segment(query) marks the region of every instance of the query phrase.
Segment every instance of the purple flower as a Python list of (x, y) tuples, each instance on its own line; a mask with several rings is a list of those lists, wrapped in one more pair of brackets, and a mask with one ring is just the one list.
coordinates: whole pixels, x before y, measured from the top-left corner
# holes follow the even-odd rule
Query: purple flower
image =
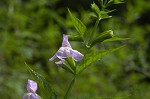
[(58, 65), (63, 64), (65, 58), (66, 58), (70, 56), (71, 57), (76, 61), (80, 61), (83, 57), (84, 55), (77, 51), (78, 50), (73, 50), (69, 42), (68, 41), (68, 35), (63, 34), (63, 38), (62, 45), (55, 55), (51, 58), (48, 60), (53, 61), (55, 58), (59, 58), (61, 60), (57, 62), (54, 62)]
[(27, 90), (28, 92), (24, 95), (22, 99), (39, 99), (38, 94), (37, 96), (36, 91), (38, 87), (36, 82), (32, 80), (28, 80), (27, 86)]
[(28, 80), (27, 87), (27, 88), (28, 93), (35, 93), (38, 87), (37, 88), (37, 83), (32, 80)]

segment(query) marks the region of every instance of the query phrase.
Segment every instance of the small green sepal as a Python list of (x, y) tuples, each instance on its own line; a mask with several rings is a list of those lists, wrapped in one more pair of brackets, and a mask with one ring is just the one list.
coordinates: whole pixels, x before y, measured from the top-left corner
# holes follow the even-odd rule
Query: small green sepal
[(76, 68), (76, 63), (72, 57), (68, 57), (67, 59), (66, 57), (66, 60), (69, 65), (72, 69), (74, 72)]
[(74, 75), (75, 74), (73, 69), (71, 67), (67, 61), (66, 59), (63, 64), (64, 64), (62, 67), (63, 69), (70, 73)]

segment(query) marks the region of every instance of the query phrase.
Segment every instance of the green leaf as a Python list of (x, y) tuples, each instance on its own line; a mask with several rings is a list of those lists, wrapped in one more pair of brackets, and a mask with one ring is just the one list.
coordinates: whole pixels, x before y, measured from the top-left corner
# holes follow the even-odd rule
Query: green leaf
[(124, 46), (120, 46), (118, 47), (113, 49), (101, 51), (93, 51), (86, 55), (82, 61), (82, 63), (78, 66), (77, 70), (77, 74), (81, 73), (81, 72), (93, 63), (105, 56), (123, 47)]
[(98, 43), (100, 43), (107, 39), (108, 39), (113, 37), (113, 31), (112, 30), (108, 30), (104, 32), (99, 34), (93, 41), (91, 45), (91, 47)]
[[(110, 13), (111, 11), (101, 11), (98, 6), (94, 3), (91, 5), (91, 8), (93, 10), (94, 14), (92, 14), (93, 17), (97, 16), (98, 19), (101, 20), (101, 19), (110, 18), (111, 16), (108, 15), (108, 13)], [(95, 14), (95, 15), (94, 15)]]
[(44, 95), (45, 95), (43, 99), (57, 99), (57, 96), (53, 90), (52, 86), (50, 86), (48, 82), (47, 82), (45, 78), (35, 71), (29, 66), (26, 64), (29, 70), (32, 75), (36, 80), (43, 91)]
[(125, 2), (121, 2), (120, 0), (109, 0), (107, 4), (106, 3), (106, 7), (107, 7), (114, 4), (120, 4)]
[(69, 42), (70, 41), (78, 41), (82, 42), (84, 40), (78, 35), (68, 35)]
[(96, 14), (92, 12), (90, 14), (91, 18), (96, 19), (98, 18)]
[(99, 13), (99, 16), (101, 19), (110, 18), (113, 16), (109, 16), (108, 13), (110, 12), (102, 11)]
[(114, 0), (114, 4), (118, 4), (123, 3), (125, 2), (121, 2), (121, 0)]
[(99, 18), (100, 9), (99, 8), (94, 2), (92, 5), (91, 3), (91, 8), (96, 16)]
[(69, 9), (68, 10), (68, 11), (72, 20), (72, 21), (74, 25), (74, 26), (82, 38), (84, 37), (84, 32), (85, 34), (86, 26), (80, 21), (82, 20), (80, 20), (73, 15)]
[(112, 37), (112, 38), (104, 40), (103, 42), (108, 42), (117, 41), (121, 41), (131, 39), (129, 38), (124, 38), (116, 37)]

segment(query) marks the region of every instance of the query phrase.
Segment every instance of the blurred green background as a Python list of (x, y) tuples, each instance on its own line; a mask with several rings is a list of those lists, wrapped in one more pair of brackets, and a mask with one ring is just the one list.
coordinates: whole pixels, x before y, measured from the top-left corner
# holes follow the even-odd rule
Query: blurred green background
[[(27, 79), (33, 79), (25, 65), (25, 61), (28, 64), (38, 72), (45, 76), (51, 84), (59, 96), (59, 99), (61, 99), (65, 92), (67, 88), (72, 76), (66, 73), (63, 69), (56, 66), (54, 62), (50, 62), (48, 58), (52, 57), (61, 45), (62, 38), (62, 34), (72, 34), (77, 32), (73, 26), (70, 19), (68, 14), (67, 9), (68, 8), (80, 19), (90, 28), (93, 24), (93, 20), (90, 19), (90, 7), (93, 0), (4, 0), (0, 0), (0, 67), (0, 99), (21, 99), (23, 95), (26, 91), (26, 87)], [(99, 29), (98, 32), (101, 32), (110, 29), (114, 30), (114, 35), (122, 37), (130, 38), (128, 41), (105, 43), (95, 46), (99, 49), (107, 49), (112, 48), (120, 44), (124, 43), (126, 46), (112, 54), (108, 55), (91, 66), (84, 71), (77, 80), (73, 89), (70, 96), (74, 99), (79, 97), (83, 98), (96, 97), (103, 97), (107, 98), (118, 97), (126, 97), (126, 99), (150, 99), (150, 0), (126, 0), (126, 2), (122, 4), (109, 6), (109, 9), (117, 9), (113, 12), (109, 14), (113, 16), (111, 19), (102, 20), (99, 25)], [(84, 53), (82, 43), (71, 42), (73, 48), (78, 50), (82, 53)], [(99, 4), (98, 0), (94, 0), (98, 6)], [(40, 87), (37, 92), (40, 96)]]

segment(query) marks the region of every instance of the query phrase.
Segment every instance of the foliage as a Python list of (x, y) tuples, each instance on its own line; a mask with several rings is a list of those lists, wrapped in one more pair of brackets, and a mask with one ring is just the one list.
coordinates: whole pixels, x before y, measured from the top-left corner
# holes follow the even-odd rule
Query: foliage
[[(85, 54), (88, 53), (82, 49), (85, 48), (95, 50), (105, 50), (117, 47), (123, 43), (127, 45), (113, 54), (107, 56), (95, 63), (91, 64), (91, 67), (82, 72), (76, 81), (75, 86), (72, 91), (70, 96), (72, 99), (79, 98), (88, 98), (92, 97), (107, 98), (123, 97), (131, 99), (146, 99), (150, 98), (149, 76), (150, 77), (149, 71), (150, 57), (149, 53), (150, 49), (149, 44), (150, 44), (149, 37), (150, 28), (149, 21), (150, 2), (147, 0), (126, 0), (125, 3), (115, 6), (108, 4), (117, 3), (121, 3), (116, 0), (107, 2), (100, 2), (104, 0), (95, 1), (95, 3), (90, 0), (73, 0), (69, 1), (61, 0), (1, 0), (0, 3), (1, 7), (0, 12), (0, 42), (1, 40), (0, 49), (0, 86), (0, 95), (2, 99), (20, 99), (23, 95), (25, 91), (25, 84), (28, 78), (32, 78), (29, 73), (29, 72), (24, 63), (25, 62), (31, 65), (31, 68), (40, 74), (43, 75), (47, 82), (54, 82), (51, 84), (59, 96), (62, 98), (69, 82), (72, 76), (62, 69), (57, 67), (54, 63), (49, 62), (48, 59), (54, 54), (61, 44), (62, 39), (61, 38), (63, 33), (69, 34), (69, 40), (74, 47)], [(113, 30), (114, 37), (104, 40), (98, 40), (102, 32), (109, 30)], [(83, 26), (83, 30), (78, 30), (75, 22), (73, 25), (71, 15)], [(37, 93), (42, 95), (42, 89), (39, 88)], [(97, 19), (102, 19), (104, 18), (110, 18), (103, 20), (99, 23)], [(89, 14), (91, 11), (89, 6), (90, 4), (94, 12)], [(66, 7), (70, 9), (70, 14), (67, 11)], [(92, 26), (94, 26), (98, 29), (93, 29)], [(94, 20), (98, 23), (94, 25)], [(89, 15), (91, 15), (91, 19), (89, 19)], [(112, 14), (112, 18), (108, 17)], [(117, 38), (119, 37), (127, 37), (125, 38)], [(82, 65), (81, 61), (78, 65)], [(103, 6), (100, 5), (103, 3)]]

